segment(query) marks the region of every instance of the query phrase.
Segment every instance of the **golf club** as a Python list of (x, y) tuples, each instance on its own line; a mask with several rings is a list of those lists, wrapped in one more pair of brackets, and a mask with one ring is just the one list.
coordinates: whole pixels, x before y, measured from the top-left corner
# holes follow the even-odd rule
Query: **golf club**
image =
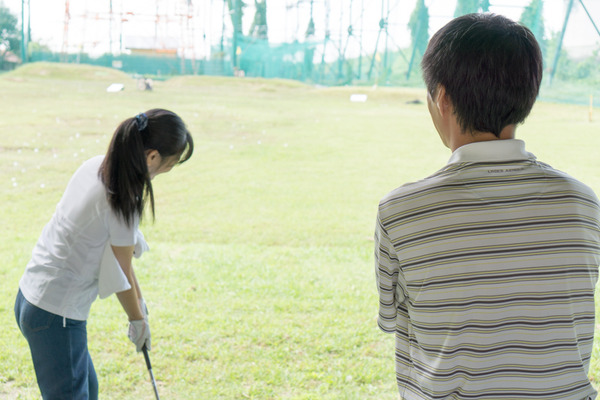
[(160, 400), (159, 396), (155, 379), (153, 374), (150, 360), (146, 346), (145, 344), (142, 349), (146, 363), (150, 376), (154, 391), (156, 398), (156, 400)]

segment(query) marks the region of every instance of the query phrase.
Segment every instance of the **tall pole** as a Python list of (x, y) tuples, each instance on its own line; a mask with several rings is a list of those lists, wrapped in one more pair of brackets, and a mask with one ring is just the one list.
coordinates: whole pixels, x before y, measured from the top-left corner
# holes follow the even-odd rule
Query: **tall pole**
[(158, 31), (160, 19), (159, 9), (159, 5), (158, 1), (159, 0), (155, 1), (155, 11), (154, 32), (154, 47), (158, 49), (159, 43), (158, 36)]
[(196, 61), (194, 33), (194, 19), (193, 21), (194, 13), (192, 0), (187, 0), (188, 9), (187, 12), (187, 37), (191, 51), (191, 62), (192, 72), (195, 76), (197, 74), (196, 67)]
[(222, 55), (222, 60), (224, 57), (224, 41), (225, 29), (226, 11), (225, 13), (226, 7), (226, 0), (223, 0), (222, 20), (222, 29), (220, 43), (220, 51)]
[[(343, 58), (345, 62), (345, 56), (350, 40), (354, 35), (354, 32), (352, 15), (353, 0), (350, 0), (349, 11), (349, 24), (347, 30), (348, 36), (346, 40), (346, 42), (343, 49)], [(350, 68), (350, 75), (349, 77), (351, 81), (354, 80), (354, 73), (353, 68), (351, 64), (349, 64)], [(341, 66), (340, 64), (340, 76), (341, 74)], [(341, 47), (341, 42), (340, 45)]]
[(374, 66), (375, 61), (377, 54), (378, 46), (381, 33), (384, 28), (386, 23), (387, 23), (385, 19), (384, 18), (384, 1), (386, 0), (382, 0), (381, 13), (381, 18), (379, 22), (379, 29), (375, 45), (375, 49), (371, 60), (370, 67), (368, 73), (368, 79), (370, 79)]
[[(314, 47), (305, 47), (304, 54), (305, 63), (304, 61), (304, 80), (313, 76), (314, 62), (314, 54), (315, 52)], [(305, 44), (308, 44), (309, 40), (314, 39), (315, 30), (313, 14), (314, 8), (314, 0), (310, 0), (310, 18), (305, 35)]]
[(31, 41), (31, 23), (30, 25), (31, 19), (31, 10), (30, 6), (31, 0), (27, 0), (27, 43), (28, 45)]
[(69, 0), (65, 0), (65, 12), (63, 28), (63, 35), (62, 52), (61, 50), (62, 56), (62, 62), (67, 62), (68, 58), (67, 56), (68, 50), (68, 35), (69, 31), (70, 13)]
[(593, 19), (582, 0), (580, 0), (580, 4), (581, 4), (584, 10), (589, 18), (597, 33), (600, 35), (600, 30)]
[(109, 5), (109, 51), (112, 61), (113, 49), (112, 35), (113, 29), (112, 30), (113, 17), (113, 2), (114, 1), (110, 0)]
[(337, 78), (338, 82), (342, 79), (342, 70), (344, 59), (345, 54), (342, 53), (343, 43), (343, 25), (344, 7), (343, 0), (341, 0), (340, 3), (340, 30), (339, 34), (340, 34), (338, 55), (339, 53), (338, 62), (338, 74)]
[(562, 46), (562, 44), (567, 26), (568, 20), (573, 6), (574, 0), (570, 0), (568, 6), (563, 26), (557, 47), (556, 52), (553, 63), (550, 79), (550, 83), (552, 83), (556, 70)]
[(183, 75), (187, 74), (186, 73), (185, 61), (186, 41), (186, 33), (185, 18), (183, 12), (180, 12), (179, 16), (180, 18), (180, 25), (181, 29), (180, 30), (181, 36), (180, 59), (180, 73)]
[(121, 2), (121, 6), (119, 14), (119, 21), (120, 19), (119, 26), (119, 54), (122, 54), (123, 50), (123, 28), (124, 22), (128, 21), (124, 18), (123, 10), (123, 6)]
[(386, 79), (388, 79), (388, 42), (389, 36), (388, 29), (390, 10), (390, 4), (389, 0), (387, 0), (387, 14), (385, 28), (385, 46), (384, 61), (383, 68)]
[(233, 3), (233, 10), (230, 10), (230, 12), (233, 12), (233, 34), (232, 57), (232, 62), (234, 70), (237, 68), (237, 56), (238, 28), (239, 30), (238, 23), (238, 17), (239, 19), (238, 10), (238, 0), (233, 0), (232, 5)]
[(21, 19), (22, 24), (21, 35), (21, 54), (22, 64), (26, 63), (26, 49), (25, 30), (25, 17), (24, 19), (25, 11), (25, 7), (24, 0), (22, 0)]
[(364, 17), (364, 0), (361, 0), (361, 19), (360, 34), (359, 51), (358, 70), (357, 79), (359, 80), (361, 79), (362, 65), (363, 39)]
[(320, 72), (320, 82), (322, 83), (324, 79), (324, 71), (326, 52), (327, 48), (327, 44), (330, 38), (329, 22), (330, 14), (330, 0), (325, 0), (325, 38), (323, 44), (323, 51), (321, 59)]
[(220, 43), (220, 52), (221, 68), (221, 72), (224, 76), (225, 74), (225, 61), (224, 40), (225, 32), (226, 10), (226, 0), (223, 0), (222, 19), (222, 29)]

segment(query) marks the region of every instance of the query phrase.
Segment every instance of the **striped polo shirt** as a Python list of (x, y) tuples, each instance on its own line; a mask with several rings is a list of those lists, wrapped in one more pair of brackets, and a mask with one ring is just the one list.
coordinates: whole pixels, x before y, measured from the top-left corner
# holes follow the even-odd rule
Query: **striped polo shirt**
[(468, 144), (457, 149), (445, 167), (421, 181), (404, 185), (385, 196), (379, 205), (375, 234), (375, 266), (379, 298), (378, 324), (384, 332), (395, 332), (396, 344), (395, 354), (397, 382), (402, 399), (530, 399), (559, 400), (595, 398), (596, 393), (587, 378), (594, 334), (594, 292), (600, 261), (600, 217), (598, 200), (591, 189), (568, 175), (540, 162), (526, 150), (523, 141), (511, 139)]

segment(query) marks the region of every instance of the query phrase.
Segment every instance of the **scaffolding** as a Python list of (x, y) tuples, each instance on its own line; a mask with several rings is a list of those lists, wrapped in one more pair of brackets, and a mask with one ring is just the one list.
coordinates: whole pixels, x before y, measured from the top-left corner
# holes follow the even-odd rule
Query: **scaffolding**
[[(568, 26), (568, 22), (575, 2), (575, 0), (569, 0), (569, 1), (565, 15), (563, 26), (560, 35), (558, 44), (555, 55), (553, 61), (551, 71), (550, 82), (551, 84), (557, 71), (558, 63), (559, 59), (561, 55), (561, 51), (564, 38)], [(600, 30), (589, 12), (583, 0), (579, 0), (579, 2), (599, 36), (600, 38)]]
[[(367, 2), (363, 0), (130, 0), (111, 0), (107, 2), (76, 2), (65, 0), (62, 21), (62, 41), (59, 52), (62, 61), (72, 60), (74, 54), (107, 55), (117, 58), (127, 55), (172, 58), (178, 66), (176, 74), (213, 74), (292, 78), (330, 85), (353, 84), (366, 82), (386, 85), (409, 84), (419, 81), (419, 74), (410, 72), (417, 68), (420, 55), (409, 33), (409, 17), (415, 8), (416, 0), (384, 0)], [(600, 37), (600, 32), (584, 0), (569, 0), (563, 27), (551, 70), (551, 78), (556, 73), (563, 39), (573, 7), (578, 4), (586, 13)], [(445, 15), (431, 15), (439, 21), (452, 19), (451, 11)], [(503, 7), (502, 0), (491, 3), (492, 12)], [(23, 0), (29, 18), (29, 3), (43, 0)], [(511, 6), (522, 12), (525, 6)], [(166, 73), (173, 73), (174, 69), (171, 65)], [(436, 2), (428, 0), (429, 8)]]
[[(132, 2), (123, 0), (113, 0), (101, 3), (75, 3), (65, 0), (65, 7), (61, 53), (65, 56), (70, 53), (84, 52), (93, 53), (98, 47), (101, 52), (116, 55), (133, 51), (150, 54), (178, 56), (182, 58), (196, 59), (196, 45), (195, 28), (197, 17), (192, 0), (155, 0), (153, 6), (149, 6), (147, 2), (141, 6), (133, 7)], [(144, 32), (153, 32), (153, 34), (134, 32), (127, 27), (131, 25), (150, 27)]]

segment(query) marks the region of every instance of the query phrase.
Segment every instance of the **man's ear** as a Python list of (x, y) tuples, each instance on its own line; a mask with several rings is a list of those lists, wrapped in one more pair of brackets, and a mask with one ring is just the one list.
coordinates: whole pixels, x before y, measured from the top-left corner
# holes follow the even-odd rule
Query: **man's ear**
[(439, 113), (443, 117), (447, 116), (452, 110), (452, 105), (449, 98), (447, 94), (444, 86), (440, 84), (437, 88), (434, 101)]

